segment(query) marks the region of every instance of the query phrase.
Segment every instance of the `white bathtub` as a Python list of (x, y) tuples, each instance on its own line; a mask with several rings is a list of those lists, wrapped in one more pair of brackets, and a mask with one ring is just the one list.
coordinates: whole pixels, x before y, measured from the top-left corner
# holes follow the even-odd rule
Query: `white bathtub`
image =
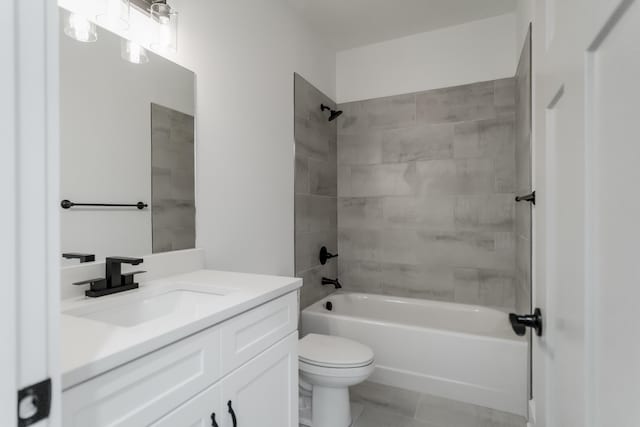
[[(306, 308), (301, 314), (302, 334), (315, 333), (335, 335), (353, 339), (372, 347), (376, 358), (376, 368), (370, 380), (375, 382), (448, 398), (525, 416), (527, 404), (527, 340), (515, 335), (511, 329), (506, 312), (483, 307), (406, 298), (352, 293), (336, 293)], [(327, 301), (332, 303), (332, 312), (325, 309)]]

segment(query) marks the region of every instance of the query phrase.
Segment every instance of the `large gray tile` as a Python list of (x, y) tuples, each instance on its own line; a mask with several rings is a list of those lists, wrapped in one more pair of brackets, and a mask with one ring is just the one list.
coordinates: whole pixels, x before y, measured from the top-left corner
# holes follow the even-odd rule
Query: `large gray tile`
[(458, 122), (496, 118), (496, 110), (494, 104), (494, 82), (490, 81), (455, 87), (434, 90), (420, 93), (416, 95), (417, 122), (429, 123)]
[(456, 200), (455, 209), (455, 225), (458, 230), (493, 231), (514, 231), (515, 209), (516, 205), (513, 194), (489, 194), (487, 195), (476, 195), (458, 196)]
[(396, 164), (368, 165), (350, 166), (350, 195), (356, 197), (365, 197), (407, 195), (416, 194), (419, 187), (419, 180), (415, 163), (400, 163)]
[(312, 232), (328, 230), (335, 230), (337, 227), (337, 200), (335, 197), (310, 195), (295, 195), (295, 218), (296, 232)]
[(309, 170), (309, 188), (311, 194), (329, 196), (337, 196), (337, 170), (335, 162), (328, 162), (320, 161), (310, 158), (308, 162)]
[(445, 265), (415, 265), (405, 264), (381, 263), (383, 293), (396, 296), (444, 301), (454, 301), (454, 269)]
[(389, 130), (382, 134), (382, 161), (386, 163), (395, 162), (406, 162), (419, 160), (446, 159), (453, 157), (453, 125), (445, 124), (443, 125), (428, 125), (414, 126)]
[(512, 78), (499, 79), (494, 82), (494, 104), (500, 113), (514, 112), (516, 100), (516, 80), (513, 76)]
[(338, 164), (352, 165), (373, 164), (378, 164), (382, 163), (382, 142), (383, 134), (380, 130), (355, 134), (340, 135), (338, 139)]
[(309, 194), (310, 190), (309, 181), (309, 172), (308, 159), (300, 155), (296, 154), (295, 159), (295, 172), (294, 181), (295, 183), (294, 188), (295, 194)]
[(511, 154), (515, 143), (515, 135), (514, 130), (515, 120), (515, 116), (508, 116), (494, 119), (460, 123), (455, 126), (454, 147), (455, 158), (494, 157), (508, 149)]
[(330, 145), (336, 141), (336, 136), (329, 130), (317, 126), (313, 126), (308, 119), (296, 117), (294, 122), (295, 134), (295, 147), (297, 155), (306, 158), (310, 158), (322, 161), (329, 161), (330, 151)]
[(423, 424), (412, 418), (408, 417), (389, 411), (374, 407), (366, 407), (359, 419), (353, 424), (353, 427), (432, 427), (427, 424)]
[(516, 190), (516, 166), (514, 160), (515, 156), (515, 148), (511, 150), (506, 150), (497, 156), (494, 161), (495, 173), (494, 191), (497, 193), (514, 193)]
[(386, 197), (378, 199), (378, 203), (381, 207), (384, 220), (384, 226), (387, 228), (411, 228), (425, 230), (435, 230), (446, 231), (455, 229), (455, 222), (454, 211), (456, 204), (456, 200), (455, 196), (446, 196), (436, 195), (412, 197)]
[(381, 128), (393, 128), (409, 126), (415, 123), (416, 119), (416, 113), (415, 94), (407, 94), (369, 100), (365, 103), (364, 111), (366, 115), (368, 127), (372, 129)]
[(414, 417), (417, 407), (420, 394), (416, 392), (372, 382), (367, 381), (350, 388), (350, 396), (352, 401), (362, 403), (367, 407), (372, 406), (412, 418)]
[[(379, 262), (375, 261), (365, 261), (347, 258), (341, 254), (338, 260), (338, 271), (341, 282), (345, 290), (351, 292), (361, 292), (377, 294), (382, 294), (382, 268)], [(340, 248), (339, 252), (343, 252)]]
[(347, 165), (337, 165), (337, 191), (339, 197), (352, 197), (351, 184), (351, 166)]
[(494, 192), (496, 185), (496, 169), (495, 162), (491, 159), (480, 158), (476, 159), (456, 160), (456, 168), (457, 194), (489, 194)]
[(426, 422), (435, 427), (524, 427), (526, 423), (523, 417), (470, 404), (455, 401), (431, 395), (423, 394), (420, 400), (416, 417), (418, 420)]
[(383, 200), (380, 198), (339, 198), (338, 203), (339, 228), (369, 228), (374, 229), (384, 225), (383, 208)]
[[(410, 258), (410, 263), (457, 266), (465, 266), (477, 268), (512, 270), (515, 260), (514, 240), (513, 233), (501, 232), (439, 232), (417, 231), (417, 237), (420, 249)], [(415, 243), (411, 240), (407, 245)]]
[(489, 306), (506, 308), (511, 309), (515, 309), (515, 280), (514, 273), (510, 271), (506, 271), (464, 268), (457, 268), (454, 273), (455, 277), (455, 301), (460, 303)]
[(456, 162), (452, 160), (433, 160), (417, 162), (418, 186), (419, 190), (423, 195), (454, 194), (458, 193), (457, 172)]
[(339, 249), (340, 257), (344, 259), (351, 259), (371, 261), (378, 261), (381, 247), (381, 232), (376, 229), (340, 228), (338, 232)]

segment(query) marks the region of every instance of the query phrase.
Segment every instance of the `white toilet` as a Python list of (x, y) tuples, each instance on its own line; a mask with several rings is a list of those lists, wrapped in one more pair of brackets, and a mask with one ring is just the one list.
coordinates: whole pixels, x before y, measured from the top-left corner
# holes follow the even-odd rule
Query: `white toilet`
[(364, 382), (374, 370), (374, 353), (370, 348), (354, 341), (340, 337), (314, 334), (309, 334), (299, 341), (299, 368), (301, 380), (311, 385), (312, 400), (311, 407), (312, 419), (311, 426), (316, 427), (349, 427), (352, 422), (348, 387)]

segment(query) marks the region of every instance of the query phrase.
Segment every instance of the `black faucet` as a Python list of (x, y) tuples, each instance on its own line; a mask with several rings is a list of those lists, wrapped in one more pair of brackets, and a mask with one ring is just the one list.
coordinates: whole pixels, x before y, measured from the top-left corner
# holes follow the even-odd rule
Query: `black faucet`
[(337, 278), (335, 279), (331, 279), (324, 277), (322, 279), (322, 285), (332, 285), (336, 288), (334, 289), (338, 289), (342, 288), (342, 286)]
[(92, 279), (80, 282), (74, 283), (74, 285), (79, 285), (90, 284), (90, 289), (85, 292), (85, 295), (89, 297), (99, 297), (138, 288), (139, 284), (134, 281), (134, 275), (144, 273), (146, 271), (137, 271), (123, 274), (121, 268), (122, 264), (140, 265), (143, 261), (143, 258), (112, 257), (107, 257), (105, 260), (105, 278)]
[(95, 256), (94, 254), (74, 253), (64, 253), (63, 252), (62, 257), (66, 259), (78, 259), (80, 263), (94, 262), (95, 260)]

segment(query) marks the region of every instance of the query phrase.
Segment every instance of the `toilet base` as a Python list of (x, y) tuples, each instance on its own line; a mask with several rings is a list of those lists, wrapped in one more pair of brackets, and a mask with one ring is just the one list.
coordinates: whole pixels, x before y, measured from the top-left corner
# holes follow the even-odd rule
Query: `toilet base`
[(351, 412), (348, 388), (337, 388), (318, 386), (314, 386), (312, 396), (312, 423), (313, 427), (349, 427), (352, 423)]

